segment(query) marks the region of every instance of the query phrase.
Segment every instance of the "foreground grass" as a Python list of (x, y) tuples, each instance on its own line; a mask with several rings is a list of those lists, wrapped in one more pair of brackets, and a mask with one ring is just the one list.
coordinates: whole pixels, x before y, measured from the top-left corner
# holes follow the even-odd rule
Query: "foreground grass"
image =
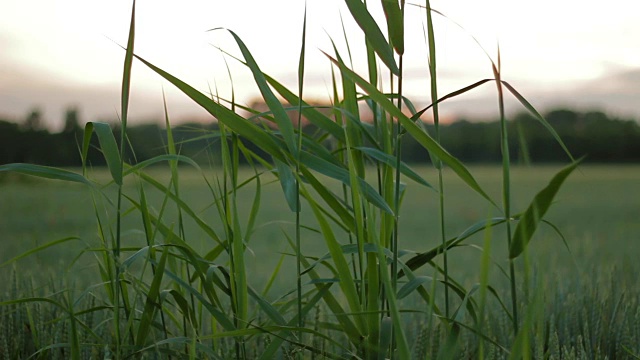
[[(640, 337), (637, 325), (640, 321), (638, 265), (633, 256), (639, 250), (633, 240), (640, 231), (634, 217), (640, 209), (640, 189), (635, 185), (638, 166), (585, 166), (558, 195), (559, 205), (550, 212), (548, 219), (561, 228), (571, 252), (565, 248), (560, 237), (549, 228), (542, 228), (531, 244), (529, 260), (533, 279), (532, 292), (543, 293), (543, 309), (538, 315), (545, 327), (542, 347), (548, 358), (627, 358), (626, 348), (636, 354)], [(48, 241), (75, 235), (81, 240), (64, 247), (52, 247), (3, 268), (0, 275), (5, 285), (1, 298), (5, 300), (38, 296), (64, 298), (68, 292), (79, 294), (87, 285), (99, 282), (97, 266), (91, 259), (75, 259), (80, 251), (99, 247), (88, 190), (82, 186), (60, 182), (33, 180), (3, 182), (0, 195), (3, 236), (1, 263)], [(295, 268), (295, 259), (283, 234), (294, 227), (277, 183), (269, 184), (269, 177), (265, 177), (262, 208), (256, 220), (258, 230), (251, 243), (247, 272), (253, 274), (248, 281), (257, 289), (263, 289), (280, 260), (279, 253), (288, 253), (267, 297), (277, 302), (279, 295), (294, 292), (295, 274), (287, 269)], [(45, 303), (3, 308), (3, 342), (11, 351), (6, 358), (29, 354), (46, 344), (65, 344), (68, 340), (62, 312), (55, 307)], [(438, 241), (438, 220), (426, 215), (437, 210), (437, 193), (416, 187), (416, 196), (407, 198), (403, 204), (402, 248), (419, 252), (433, 247)], [(428, 319), (418, 298), (410, 297), (405, 300), (405, 309), (419, 312), (405, 318), (414, 358), (435, 358), (440, 347), (446, 340), (445, 331), (437, 326), (430, 331)], [(451, 231), (460, 233), (467, 224), (481, 220), (489, 210), (482, 201), (449, 173), (444, 172), (450, 193), (446, 200)], [(537, 166), (512, 169), (515, 203), (524, 202), (541, 187), (549, 176), (557, 171), (557, 167)], [(181, 196), (195, 208), (203, 218), (212, 218), (212, 197), (197, 171), (184, 171), (182, 178)], [(452, 275), (468, 287), (477, 282), (481, 265), (477, 250), (469, 247), (450, 252)], [(485, 335), (503, 346), (513, 341), (508, 319), (493, 300), (487, 315)], [(500, 192), (500, 180), (493, 165), (471, 168), (479, 182), (490, 192)], [(132, 213), (124, 217), (124, 247), (140, 247), (144, 242), (140, 233), (132, 231), (138, 228), (139, 218)], [(194, 247), (203, 251), (212, 245), (206, 235), (192, 223), (185, 230)], [(479, 344), (477, 338), (468, 333), (458, 345), (461, 357), (475, 357)], [(325, 252), (316, 233), (306, 233), (303, 242), (308, 255), (322, 256)], [(95, 342), (84, 334), (83, 355), (104, 355), (110, 334), (105, 332), (103, 345), (89, 345)], [(108, 312), (87, 313), (82, 319), (96, 331), (106, 331), (99, 324), (109, 319)], [(492, 281), (501, 293), (508, 293), (508, 282), (498, 271), (492, 271)], [(249, 210), (253, 190), (238, 193), (243, 214)], [(77, 304), (79, 311), (93, 308), (101, 298), (89, 297)], [(311, 322), (329, 321), (326, 308), (318, 307)], [(162, 193), (149, 191), (149, 204), (162, 204)], [(418, 167), (417, 171), (427, 179), (438, 175), (432, 168)], [(169, 179), (166, 169), (151, 169), (154, 179)], [(44, 351), (42, 357), (65, 356), (64, 349)], [(488, 358), (506, 358), (505, 354), (489, 346)], [(494, 249), (493, 258), (501, 266), (505, 255), (501, 249)], [(252, 176), (249, 168), (240, 171), (240, 178)], [(96, 179), (108, 179), (108, 173), (96, 172)], [(482, 246), (482, 234), (470, 242)], [(136, 186), (127, 186), (125, 192), (137, 192)], [(315, 339), (316, 346), (324, 343), (321, 339)], [(252, 349), (260, 353), (262, 344)], [(497, 228), (494, 238), (501, 237)], [(59, 289), (65, 292), (53, 296)]]

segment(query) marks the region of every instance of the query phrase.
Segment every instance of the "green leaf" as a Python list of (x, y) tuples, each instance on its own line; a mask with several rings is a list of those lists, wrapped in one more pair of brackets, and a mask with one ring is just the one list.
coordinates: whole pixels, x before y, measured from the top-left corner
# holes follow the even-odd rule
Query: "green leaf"
[[(362, 147), (355, 148), (356, 149), (381, 162), (394, 168), (396, 167), (396, 158), (379, 150), (374, 148)], [(401, 173), (418, 183), (425, 186), (435, 190), (435, 188), (419, 175), (415, 172), (405, 163), (401, 161), (400, 165), (400, 169)]]
[[(307, 167), (332, 178), (340, 181), (346, 185), (350, 186), (350, 178), (349, 171), (310, 154), (306, 152), (301, 152), (300, 162)], [(366, 198), (374, 205), (380, 209), (390, 214), (394, 214), (392, 210), (382, 197), (378, 193), (375, 189), (362, 178), (358, 177), (358, 183)]]
[(158, 299), (160, 291), (160, 287), (163, 278), (166, 261), (168, 254), (168, 247), (164, 247), (160, 261), (155, 269), (155, 274), (154, 276), (146, 298), (144, 310), (141, 315), (140, 322), (136, 339), (136, 346), (140, 346), (144, 345), (154, 318), (156, 308), (158, 308), (162, 305), (158, 303)]
[(397, 299), (400, 300), (404, 298), (425, 283), (433, 281), (433, 278), (428, 276), (417, 276), (408, 282), (403, 285), (401, 289), (397, 293)]
[(556, 140), (565, 152), (571, 161), (575, 162), (575, 160), (566, 146), (557, 133), (553, 128), (539, 112), (521, 95), (518, 91), (505, 81), (500, 81), (520, 102), (525, 108), (531, 112), (534, 116), (547, 130)]
[(403, 15), (398, 0), (381, 0), (382, 6), (386, 17), (388, 30), (390, 41), (396, 51), (399, 55), (403, 55), (404, 51), (404, 26)]
[(19, 163), (0, 165), (0, 171), (10, 171), (43, 178), (51, 179), (81, 183), (86, 185), (93, 186), (92, 184), (88, 179), (81, 175), (70, 171), (57, 168), (31, 164)]
[(481, 187), (465, 166), (456, 158), (448, 152), (392, 103), (385, 94), (381, 93), (375, 86), (369, 83), (350, 69), (343, 63), (334, 59), (329, 55), (325, 53), (325, 55), (356, 83), (362, 89), (391, 115), (396, 118), (401, 122), (404, 129), (420, 144), (431, 153), (448, 165), (468, 186), (490, 202), (493, 206), (498, 207), (485, 191)]
[(293, 125), (283, 106), (269, 87), (263, 74), (250, 52), (242, 40), (232, 31), (228, 30), (236, 41), (246, 61), (246, 63), (253, 75), (256, 83), (267, 105), (273, 114), (279, 129), (290, 152), (295, 156), (298, 151), (296, 144), (296, 140)]
[[(432, 261), (437, 256), (443, 254), (445, 249), (448, 250), (456, 246), (469, 237), (483, 230), (500, 224), (506, 222), (505, 218), (498, 217), (487, 220), (483, 220), (474, 224), (465, 230), (459, 235), (446, 241), (445, 243), (435, 247), (428, 251), (416, 255), (405, 263), (409, 269), (413, 271)], [(398, 278), (402, 278), (405, 274), (404, 271), (399, 271)]]
[(400, 76), (399, 69), (395, 61), (393, 52), (382, 32), (364, 4), (359, 0), (345, 0), (347, 6), (353, 17), (363, 31), (367, 40), (371, 45), (382, 61), (394, 75)]
[(247, 139), (251, 139), (252, 143), (259, 147), (274, 157), (276, 157), (283, 161), (286, 161), (282, 155), (280, 146), (273, 136), (255, 124), (248, 121), (237, 114), (212, 100), (208, 97), (184, 82), (136, 55), (133, 55), (152, 70), (157, 73), (175, 86), (181, 91), (213, 116), (219, 121), (239, 135)]
[(522, 216), (515, 230), (513, 239), (510, 247), (509, 256), (512, 259), (518, 257), (524, 250), (528, 244), (537, 228), (539, 223), (548, 210), (561, 186), (569, 175), (573, 172), (582, 159), (577, 160), (557, 173), (546, 187), (538, 193)]
[(102, 152), (110, 172), (115, 183), (122, 186), (122, 164), (117, 144), (111, 128), (109, 124), (100, 122), (88, 122), (85, 127), (85, 143), (83, 146), (83, 154), (86, 149), (88, 149), (88, 139), (92, 130), (95, 131), (99, 141)]
[(286, 200), (289, 207), (292, 212), (297, 212), (299, 211), (297, 198), (296, 181), (293, 173), (291, 168), (286, 164), (281, 161), (274, 159), (274, 161), (278, 171), (278, 175), (283, 192)]
[[(29, 256), (33, 254), (48, 248), (54, 246), (73, 240), (81, 240), (76, 237), (66, 237), (66, 238), (55, 240), (39, 246), (23, 253), (13, 258), (6, 261), (0, 265), (1, 268), (7, 265)], [(1, 171), (2, 166), (0, 166)], [(10, 164), (13, 165), (15, 164)]]

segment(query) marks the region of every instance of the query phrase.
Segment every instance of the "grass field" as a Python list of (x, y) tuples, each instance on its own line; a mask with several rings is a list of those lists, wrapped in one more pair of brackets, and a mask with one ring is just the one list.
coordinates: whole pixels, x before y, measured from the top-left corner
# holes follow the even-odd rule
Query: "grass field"
[[(637, 322), (625, 315), (639, 316), (638, 298), (640, 283), (636, 276), (640, 271), (636, 258), (640, 251), (640, 223), (636, 220), (640, 210), (639, 166), (583, 166), (571, 178), (556, 198), (557, 202), (547, 217), (563, 234), (570, 251), (566, 249), (561, 238), (549, 227), (542, 227), (532, 241), (528, 258), (530, 271), (538, 285), (531, 288), (545, 293), (545, 318), (575, 322), (573, 328), (581, 329), (586, 313), (593, 313), (596, 306), (609, 324), (597, 331), (615, 334), (626, 332), (629, 339), (638, 339)], [(82, 185), (24, 177), (6, 178), (0, 186), (0, 227), (2, 231), (2, 248), (1, 263), (49, 241), (76, 235), (80, 240), (47, 249), (0, 269), (3, 298), (28, 297), (33, 291), (49, 295), (53, 289), (74, 288), (78, 291), (100, 281), (98, 266), (90, 250), (77, 259), (81, 251), (99, 247), (96, 219), (90, 191)], [(295, 289), (295, 257), (283, 234), (293, 232), (293, 213), (289, 211), (278, 183), (271, 183), (262, 188), (262, 207), (256, 221), (256, 230), (248, 245), (247, 266), (250, 284), (259, 290), (264, 287), (277, 265), (281, 254), (287, 254), (268, 297), (274, 299)], [(404, 199), (400, 217), (402, 223), (401, 248), (418, 252), (429, 249), (438, 244), (437, 196), (434, 191), (405, 179), (411, 196)], [(455, 236), (469, 226), (489, 216), (492, 210), (482, 199), (445, 171), (447, 187), (446, 204), (449, 236)], [(559, 168), (553, 166), (513, 167), (514, 207), (518, 212)], [(181, 173), (182, 197), (218, 230), (220, 226), (212, 212), (213, 197), (199, 173), (185, 168)], [(471, 246), (450, 251), (451, 273), (467, 287), (478, 282), (481, 267), (479, 251)], [(495, 265), (491, 267), (491, 281), (499, 291), (507, 293), (508, 281), (498, 270), (498, 265), (506, 269), (507, 257), (499, 243), (504, 238), (499, 227), (492, 232), (496, 242), (492, 255)], [(144, 242), (138, 213), (132, 212), (124, 218), (124, 247), (142, 247)], [(480, 183), (493, 195), (499, 194), (501, 182), (497, 166), (482, 166), (470, 168)], [(212, 240), (191, 223), (184, 236), (195, 248), (204, 253), (213, 246)], [(305, 255), (320, 256), (326, 251), (318, 234), (310, 231), (303, 233), (302, 246)], [(238, 201), (242, 213), (248, 212), (254, 191), (249, 188), (240, 192)], [(437, 174), (431, 167), (417, 167), (418, 172), (429, 182)], [(570, 325), (565, 324), (565, 348), (576, 355), (566, 344), (576, 341)], [(154, 179), (169, 179), (164, 169), (151, 169)], [(163, 195), (149, 191), (149, 203), (159, 205)], [(313, 228), (317, 225), (308, 215), (308, 209), (303, 209), (303, 223)], [(419, 342), (421, 325), (412, 325), (415, 332), (409, 337)], [(109, 175), (98, 169), (92, 178), (104, 181)], [(129, 183), (125, 187), (127, 193), (138, 193), (137, 184)], [(408, 301), (408, 308), (421, 308), (415, 298)], [(482, 233), (469, 243), (482, 246)], [(247, 169), (241, 171), (241, 177), (249, 177), (252, 173)], [(265, 174), (264, 184), (275, 178)], [(519, 261), (517, 270), (521, 273), (523, 264)], [(15, 286), (15, 272), (21, 285)], [(611, 335), (620, 341), (624, 335)], [(620, 353), (618, 358), (625, 358), (628, 354)], [(340, 242), (347, 243), (347, 238), (339, 238)], [(522, 284), (518, 291), (527, 292)], [(565, 351), (559, 346), (559, 355)]]
[[(562, 247), (557, 246), (563, 242), (549, 227), (542, 227), (532, 246), (535, 261), (550, 261), (567, 270), (592, 271), (594, 258), (600, 258), (599, 262), (621, 267), (635, 265), (634, 254), (640, 253), (640, 166), (584, 166), (569, 179), (566, 187), (562, 189), (547, 218), (562, 231), (572, 252), (572, 256)], [(88, 245), (96, 245), (96, 221), (89, 190), (81, 185), (23, 177), (26, 181), (7, 181), (1, 184), (0, 201), (0, 224), (3, 250), (0, 263), (43, 243), (68, 236), (76, 236), (81, 239), (72, 248), (81, 249)], [(401, 212), (403, 248), (418, 251), (433, 247), (438, 240), (437, 193), (405, 179), (412, 195), (404, 200)], [(293, 215), (288, 209), (278, 183), (273, 183), (265, 187), (263, 194), (263, 206), (257, 219), (258, 231), (251, 241), (251, 247), (255, 252), (261, 266), (274, 265), (273, 259), (259, 257), (267, 250), (290, 251), (281, 233), (291, 230)], [(453, 176), (448, 173), (446, 202), (449, 235), (454, 236), (472, 224), (487, 217), (491, 210), (482, 199), (464, 186)], [(515, 167), (513, 173), (515, 210), (521, 211), (558, 168), (553, 166)], [(213, 196), (197, 171), (186, 169), (182, 176), (182, 195), (185, 201), (201, 211), (201, 217), (216, 225), (217, 218), (212, 215)], [(66, 248), (52, 248), (35, 256), (40, 267), (52, 267), (58, 273), (78, 255)], [(482, 166), (471, 168), (480, 183), (497, 198), (501, 184), (498, 167)], [(207, 247), (207, 238), (193, 227), (188, 237), (196, 246)], [(252, 189), (245, 189), (239, 202), (247, 212), (252, 198)], [(429, 181), (436, 179), (435, 170), (420, 166), (417, 171)], [(131, 230), (140, 229), (140, 220), (135, 213), (125, 219)], [(141, 245), (139, 236), (133, 233), (128, 236), (127, 245)], [(34, 260), (30, 258), (16, 263), (27, 271)], [(308, 233), (306, 248), (313, 250), (314, 234)], [(162, 178), (162, 169), (151, 170), (154, 176)], [(129, 184), (126, 191), (136, 194), (135, 184)], [(158, 203), (161, 199), (160, 193), (150, 193), (157, 197), (149, 202)], [(97, 170), (96, 179), (104, 179), (107, 174)], [(3, 276), (11, 269), (2, 268)]]

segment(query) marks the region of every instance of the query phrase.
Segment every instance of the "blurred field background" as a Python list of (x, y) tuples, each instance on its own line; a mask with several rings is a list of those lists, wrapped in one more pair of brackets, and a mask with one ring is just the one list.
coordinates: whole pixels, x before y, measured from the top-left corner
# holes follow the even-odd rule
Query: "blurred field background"
[[(640, 251), (640, 165), (586, 165), (572, 175), (559, 194), (547, 217), (563, 234), (571, 252), (564, 246), (562, 238), (549, 226), (543, 225), (535, 235), (530, 248), (530, 264), (541, 274), (559, 279), (559, 286), (568, 285), (582, 276), (605, 275), (616, 269), (633, 281), (640, 268), (636, 259)], [(63, 273), (68, 281), (80, 284), (94, 282), (98, 272), (93, 263), (90, 249), (98, 245), (96, 218), (89, 189), (81, 185), (22, 176), (7, 176), (0, 185), (1, 263), (47, 242), (75, 235), (79, 240), (45, 250), (16, 262), (19, 275), (32, 276), (35, 284), (45, 285), (53, 278), (60, 280)], [(258, 288), (263, 287), (279, 260), (278, 254), (293, 254), (283, 233), (293, 233), (294, 214), (289, 211), (279, 185), (271, 174), (264, 174), (263, 179), (262, 208), (257, 219), (255, 232), (251, 236), (247, 264), (251, 269), (251, 283)], [(418, 252), (427, 250), (438, 244), (439, 224), (436, 192), (405, 179), (409, 195), (404, 200), (401, 212), (400, 248)], [(447, 237), (454, 237), (471, 225), (496, 213), (479, 196), (468, 189), (451, 172), (445, 172)], [(201, 218), (216, 227), (217, 218), (214, 214), (213, 197), (202, 177), (212, 178), (216, 169), (204, 170), (203, 174), (187, 168), (181, 170), (182, 199), (194, 209), (199, 209)], [(539, 191), (559, 168), (555, 166), (513, 167), (513, 207), (515, 212), (523, 211), (534, 194)], [(472, 246), (451, 250), (456, 275), (463, 275), (470, 283), (477, 282), (480, 255)], [(499, 198), (501, 183), (500, 170), (494, 166), (471, 166), (471, 171), (495, 199)], [(124, 246), (144, 246), (140, 215), (134, 212), (124, 217)], [(213, 242), (187, 218), (187, 240), (195, 248), (206, 252), (214, 246)], [(324, 244), (318, 234), (305, 230), (302, 241), (303, 251), (306, 255), (321, 256)], [(493, 259), (496, 264), (505, 265), (507, 261), (500, 229), (496, 227)], [(275, 294), (292, 287), (293, 272), (281, 271), (275, 283)], [(239, 192), (239, 202), (248, 215), (255, 189), (250, 185)], [(105, 212), (100, 214), (107, 222), (113, 215), (113, 208), (106, 199), (95, 198)], [(422, 166), (415, 169), (428, 181), (435, 181), (437, 174), (432, 167)], [(162, 182), (169, 174), (162, 168), (150, 169), (151, 175)], [(160, 207), (162, 194), (149, 190), (150, 203)], [(89, 176), (102, 181), (108, 177), (106, 170), (96, 170)], [(137, 194), (137, 185), (132, 177), (125, 187), (127, 193)], [(6, 281), (14, 266), (0, 267), (0, 277)], [(303, 212), (303, 223), (314, 227), (309, 209)], [(285, 256), (284, 269), (295, 264), (294, 256)], [(175, 209), (169, 208), (165, 218), (175, 218)], [(482, 246), (482, 233), (472, 242)], [(248, 178), (253, 173), (246, 169), (241, 174)], [(492, 277), (500, 278), (498, 271), (492, 269)], [(80, 258), (76, 259), (82, 249), (87, 250)]]

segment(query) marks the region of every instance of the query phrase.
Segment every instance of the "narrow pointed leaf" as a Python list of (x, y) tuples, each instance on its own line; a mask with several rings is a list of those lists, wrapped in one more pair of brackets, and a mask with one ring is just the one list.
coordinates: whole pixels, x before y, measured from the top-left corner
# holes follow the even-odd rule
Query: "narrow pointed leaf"
[(156, 267), (154, 276), (146, 298), (144, 310), (141, 315), (141, 317), (136, 338), (136, 345), (140, 346), (144, 345), (154, 318), (157, 308), (161, 306), (158, 302), (158, 298), (160, 291), (160, 286), (162, 282), (168, 251), (168, 247), (164, 247), (160, 261)]
[(347, 6), (351, 14), (365, 34), (366, 38), (369, 42), (382, 61), (392, 73), (398, 76), (400, 73), (395, 61), (393, 52), (382, 32), (364, 4), (359, 0), (345, 0)]
[(252, 72), (255, 81), (267, 105), (274, 115), (275, 120), (287, 146), (292, 154), (296, 154), (298, 150), (296, 144), (293, 125), (283, 106), (269, 87), (263, 74), (252, 55), (244, 43), (233, 31), (229, 30), (239, 47), (246, 61), (247, 65)]
[(120, 155), (116, 141), (110, 126), (108, 123), (94, 122), (91, 125), (97, 136), (99, 141), (101, 150), (105, 159), (110, 172), (115, 183), (122, 186), (122, 165)]
[(297, 202), (296, 181), (291, 168), (286, 164), (281, 161), (274, 159), (274, 161), (278, 171), (278, 175), (283, 192), (288, 205), (291, 211), (295, 212), (299, 211)]
[[(317, 157), (305, 152), (301, 152), (301, 162), (307, 167), (332, 178), (340, 181), (346, 185), (350, 185), (349, 171), (341, 167), (337, 166)], [(373, 187), (361, 178), (358, 176), (358, 183), (365, 196), (373, 205), (390, 214), (394, 214), (389, 206)]]
[(386, 17), (388, 30), (390, 41), (398, 55), (404, 55), (404, 30), (403, 15), (398, 0), (381, 0), (382, 6)]
[(566, 146), (557, 133), (553, 128), (539, 112), (518, 92), (515, 88), (505, 81), (500, 81), (520, 102), (527, 110), (531, 112), (534, 116), (547, 130), (556, 140), (565, 152), (571, 161), (575, 162), (575, 160)]
[(87, 185), (92, 185), (88, 179), (81, 175), (67, 170), (39, 165), (19, 163), (0, 165), (0, 172), (5, 171), (10, 171), (43, 178), (75, 182), (81, 183)]
[[(396, 158), (377, 149), (373, 148), (362, 147), (358, 147), (357, 150), (361, 151), (366, 154), (375, 159), (385, 164), (395, 168), (397, 164)], [(414, 171), (405, 163), (401, 161), (400, 165), (400, 169), (401, 173), (411, 179), (420, 184), (435, 190), (436, 189), (418, 174)]]
[(495, 203), (482, 188), (464, 165), (456, 158), (448, 152), (408, 117), (389, 100), (387, 96), (354, 72), (345, 66), (345, 64), (334, 59), (329, 54), (325, 54), (330, 60), (340, 68), (341, 72), (346, 74), (375, 101), (386, 110), (389, 114), (398, 119), (409, 134), (413, 136), (415, 140), (431, 153), (448, 165), (468, 186), (490, 202), (493, 206), (498, 207)]
[(518, 257), (524, 250), (537, 228), (539, 223), (546, 213), (554, 199), (561, 186), (567, 178), (579, 164), (581, 160), (578, 160), (563, 169), (555, 175), (547, 186), (536, 195), (531, 203), (520, 219), (514, 233), (514, 237), (511, 244), (509, 257), (512, 259)]
[(248, 121), (237, 114), (212, 100), (208, 97), (189, 85), (177, 78), (136, 55), (133, 55), (152, 70), (157, 73), (175, 86), (181, 91), (222, 123), (244, 138), (251, 139), (253, 143), (264, 150), (272, 156), (284, 160), (281, 153), (281, 149), (279, 145), (272, 136), (255, 124)]

